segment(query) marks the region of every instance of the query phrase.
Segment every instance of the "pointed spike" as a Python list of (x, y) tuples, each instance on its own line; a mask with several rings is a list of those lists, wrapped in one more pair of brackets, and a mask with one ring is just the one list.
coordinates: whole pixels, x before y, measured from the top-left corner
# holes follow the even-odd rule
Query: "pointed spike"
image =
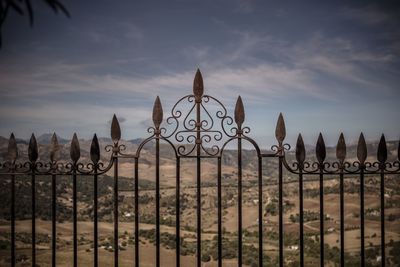
[(59, 157), (59, 152), (60, 148), (58, 143), (58, 139), (57, 138), (56, 133), (53, 133), (51, 140), (50, 151), (50, 158), (51, 162), (53, 162), (58, 161)]
[(299, 134), (298, 137), (296, 145), (296, 159), (298, 163), (304, 163), (305, 159), (305, 155), (306, 153), (304, 143), (301, 134)]
[(36, 161), (38, 158), (38, 147), (36, 139), (34, 134), (32, 133), (29, 144), (28, 149), (28, 157), (31, 162), (36, 162)]
[(286, 132), (284, 119), (282, 113), (280, 113), (278, 119), (275, 132), (276, 139), (277, 139), (279, 143), (282, 143), (286, 136)]
[(162, 122), (163, 118), (163, 111), (161, 103), (159, 96), (157, 96), (155, 102), (154, 101), (153, 111), (153, 115), (152, 117), (155, 128), (158, 129), (160, 126)]
[(357, 155), (358, 161), (362, 164), (364, 164), (367, 158), (367, 147), (363, 133), (361, 133), (359, 139), (357, 149)]
[(341, 133), (339, 138), (338, 141), (336, 149), (336, 156), (339, 161), (344, 162), (346, 155), (346, 145), (343, 133)]
[(18, 150), (16, 141), (15, 137), (13, 133), (12, 132), (9, 139), (8, 148), (8, 157), (11, 162), (15, 162), (18, 156)]
[(326, 149), (323, 137), (321, 133), (320, 132), (318, 139), (316, 147), (316, 156), (319, 163), (325, 162), (324, 161), (326, 157)]
[(386, 137), (382, 134), (378, 147), (377, 158), (380, 163), (382, 163), (386, 162), (387, 158), (387, 148), (385, 138)]
[(100, 158), (100, 148), (98, 140), (97, 135), (95, 134), (92, 140), (91, 146), (90, 149), (90, 156), (93, 163), (96, 164), (99, 162)]
[(241, 96), (238, 96), (235, 108), (235, 114), (234, 112), (235, 121), (238, 126), (239, 130), (240, 129), (245, 119), (245, 115), (244, 108)]
[(121, 138), (121, 131), (119, 123), (117, 118), (115, 114), (114, 115), (112, 120), (111, 129), (111, 138), (114, 143), (118, 143), (118, 142)]
[(197, 69), (194, 80), (193, 85), (193, 94), (195, 95), (196, 99), (200, 99), (202, 96), (204, 92), (204, 87), (202, 75), (199, 69)]
[(79, 160), (80, 156), (80, 148), (79, 141), (77, 137), (76, 133), (74, 133), (71, 143), (70, 150), (70, 154), (71, 160), (75, 163)]

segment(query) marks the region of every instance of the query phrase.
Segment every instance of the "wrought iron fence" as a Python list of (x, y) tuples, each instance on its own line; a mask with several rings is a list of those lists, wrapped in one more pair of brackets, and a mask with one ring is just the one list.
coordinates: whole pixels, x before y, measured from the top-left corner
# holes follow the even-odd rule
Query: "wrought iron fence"
[[(229, 116), (226, 107), (217, 99), (204, 93), (202, 76), (199, 69), (194, 77), (193, 94), (182, 97), (173, 107), (170, 115), (164, 120), (163, 111), (159, 96), (155, 100), (152, 117), (154, 125), (148, 129), (150, 136), (141, 142), (135, 154), (125, 153), (126, 146), (120, 143), (121, 131), (118, 120), (114, 114), (111, 126), (111, 134), (112, 144), (105, 147), (110, 156), (108, 162), (101, 162), (99, 141), (94, 134), (90, 150), (90, 163), (80, 162), (80, 146), (76, 133), (72, 138), (70, 150), (70, 162), (59, 162), (60, 147), (56, 135), (52, 136), (49, 162), (38, 161), (39, 154), (37, 142), (33, 133), (29, 143), (28, 154), (29, 162), (19, 162), (16, 138), (11, 134), (8, 147), (8, 161), (0, 164), (1, 176), (10, 177), (11, 195), (10, 215), (11, 227), (11, 266), (16, 266), (16, 219), (15, 215), (16, 191), (16, 176), (29, 175), (31, 179), (31, 228), (32, 266), (36, 266), (36, 181), (38, 175), (51, 177), (51, 211), (52, 217), (51, 230), (51, 265), (56, 266), (57, 241), (56, 222), (57, 195), (56, 191), (57, 177), (61, 175), (71, 176), (73, 183), (72, 197), (73, 231), (73, 266), (78, 266), (77, 180), (79, 176), (93, 176), (93, 247), (94, 267), (99, 265), (98, 220), (98, 177), (113, 170), (114, 176), (113, 198), (114, 250), (114, 264), (118, 267), (119, 257), (118, 195), (119, 159), (130, 159), (134, 161), (134, 266), (140, 266), (139, 221), (139, 161), (143, 147), (151, 142), (155, 142), (155, 209), (156, 219), (155, 226), (156, 266), (161, 266), (160, 257), (160, 141), (168, 144), (174, 152), (176, 167), (176, 199), (175, 203), (176, 225), (176, 266), (181, 266), (180, 184), (181, 166), (181, 159), (192, 158), (196, 160), (196, 241), (196, 266), (201, 266), (202, 206), (201, 165), (203, 159), (216, 159), (217, 163), (217, 256), (218, 267), (222, 265), (223, 241), (221, 159), (228, 145), (236, 142), (237, 154), (237, 202), (238, 224), (237, 235), (238, 245), (237, 258), (238, 266), (242, 266), (243, 262), (242, 151), (242, 144), (245, 140), (252, 145), (257, 155), (258, 175), (258, 266), (265, 266), (263, 259), (264, 244), (263, 205), (263, 158), (274, 158), (278, 160), (278, 183), (279, 267), (284, 266), (284, 204), (283, 199), (284, 169), (298, 176), (299, 204), (299, 264), (303, 267), (305, 262), (304, 243), (304, 180), (303, 175), (316, 175), (319, 181), (319, 220), (320, 266), (324, 266), (324, 233), (325, 229), (324, 222), (324, 179), (327, 175), (339, 177), (340, 237), (340, 267), (345, 265), (345, 256), (344, 177), (350, 176), (359, 178), (360, 228), (360, 264), (365, 267), (365, 226), (364, 175), (376, 174), (380, 176), (380, 226), (381, 244), (380, 248), (381, 266), (385, 266), (387, 257), (385, 247), (385, 175), (398, 175), (400, 171), (400, 145), (395, 162), (387, 162), (388, 154), (385, 138), (382, 134), (377, 152), (377, 162), (367, 162), (367, 147), (362, 132), (359, 138), (357, 150), (357, 161), (351, 162), (346, 161), (346, 146), (343, 134), (339, 138), (336, 149), (337, 160), (333, 162), (326, 162), (326, 148), (321, 133), (316, 144), (316, 162), (306, 161), (306, 150), (300, 133), (295, 148), (295, 163), (287, 161), (286, 152), (292, 148), (284, 142), (286, 133), (283, 115), (279, 115), (275, 133), (277, 145), (271, 146), (271, 153), (264, 153), (250, 135), (250, 128), (245, 126), (245, 112), (241, 97), (238, 97), (233, 118)], [(205, 106), (212, 102), (218, 107), (213, 114)], [(182, 111), (179, 107), (185, 101), (190, 105), (189, 112)]]

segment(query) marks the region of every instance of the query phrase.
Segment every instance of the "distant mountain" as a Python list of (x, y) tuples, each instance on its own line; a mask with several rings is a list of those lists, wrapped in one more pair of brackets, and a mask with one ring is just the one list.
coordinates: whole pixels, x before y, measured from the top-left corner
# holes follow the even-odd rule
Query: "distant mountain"
[[(38, 144), (49, 144), (51, 143), (51, 139), (53, 135), (53, 133), (45, 133), (47, 134), (43, 134), (36, 138)], [(56, 135), (58, 140), (58, 143), (61, 144), (65, 144), (70, 143), (70, 140), (65, 139), (61, 137), (58, 135)]]
[(8, 139), (4, 137), (0, 136), (0, 144), (2, 144), (8, 142)]
[[(52, 134), (49, 133), (38, 136), (37, 141), (39, 148), (39, 152), (40, 156), (47, 160), (49, 153)], [(142, 138), (138, 138), (127, 140), (121, 140), (121, 144), (124, 144), (126, 148), (125, 153), (136, 153), (138, 146), (146, 139)], [(90, 161), (90, 153), (91, 139), (79, 139), (81, 151), (81, 161)], [(223, 158), (223, 164), (230, 166), (237, 166), (237, 154), (236, 150), (225, 150)], [(71, 141), (67, 139), (57, 136), (61, 147), (62, 145), (60, 159), (66, 160), (70, 159), (69, 147)], [(397, 159), (398, 155), (398, 141), (387, 141), (388, 157), (388, 161), (393, 161)], [(17, 139), (19, 154), (19, 158), (27, 158), (29, 140)], [(242, 154), (244, 166), (248, 165), (254, 165), (255, 159), (255, 151), (244, 149)], [(160, 146), (160, 154), (162, 158), (169, 159), (174, 158), (174, 153), (169, 144), (162, 143)], [(378, 141), (367, 143), (368, 157), (368, 161), (375, 161), (377, 153)], [(346, 159), (350, 161), (357, 160), (357, 144), (351, 144), (347, 146), (347, 152)], [(154, 140), (148, 143), (143, 149), (145, 153), (142, 154), (144, 158), (148, 157), (150, 163), (154, 152)], [(0, 136), (0, 158), (4, 158), (7, 154), (8, 143), (9, 139), (4, 137)], [(315, 146), (311, 145), (306, 145), (306, 160), (311, 162), (315, 161)], [(336, 161), (336, 147), (326, 147), (327, 161), (331, 162)], [(109, 137), (99, 137), (100, 146), (103, 148), (107, 145), (113, 144)], [(286, 153), (288, 161), (296, 160), (294, 151), (295, 145), (292, 143), (292, 149)], [(102, 149), (101, 154), (104, 160), (108, 160), (108, 154)], [(268, 151), (262, 151), (266, 153)]]
[(141, 144), (145, 139), (146, 138), (137, 138), (135, 139), (128, 140), (125, 142), (128, 142), (132, 144), (137, 145)]

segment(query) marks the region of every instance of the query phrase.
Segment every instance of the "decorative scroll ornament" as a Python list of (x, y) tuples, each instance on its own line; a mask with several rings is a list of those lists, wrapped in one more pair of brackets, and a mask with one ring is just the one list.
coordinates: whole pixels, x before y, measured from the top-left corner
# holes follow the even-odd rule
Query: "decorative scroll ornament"
[(72, 160), (75, 165), (78, 160), (79, 160), (80, 156), (80, 148), (79, 141), (75, 132), (73, 136), (71, 143), (70, 152), (71, 161)]
[(32, 134), (30, 140), (28, 148), (28, 157), (30, 162), (36, 162), (38, 158), (38, 147), (36, 139), (34, 134)]
[[(184, 156), (195, 155), (199, 148), (201, 154), (209, 156), (216, 156), (220, 151), (225, 139), (235, 138), (240, 134), (243, 136), (251, 131), (248, 127), (243, 127), (244, 115), (244, 110), (242, 101), (238, 99), (236, 110), (235, 118), (237, 126), (232, 125), (235, 121), (229, 116), (226, 108), (219, 100), (211, 96), (204, 94), (204, 88), (203, 79), (200, 70), (197, 71), (193, 81), (193, 94), (185, 96), (178, 100), (173, 107), (170, 116), (166, 118), (166, 123), (164, 127), (160, 127), (160, 136), (165, 140), (177, 144), (176, 149), (177, 155)], [(161, 116), (154, 121), (156, 127), (159, 126)], [(152, 133), (154, 129), (151, 126), (148, 131)], [(162, 115), (158, 111), (154, 114)], [(158, 104), (154, 106), (157, 109)]]

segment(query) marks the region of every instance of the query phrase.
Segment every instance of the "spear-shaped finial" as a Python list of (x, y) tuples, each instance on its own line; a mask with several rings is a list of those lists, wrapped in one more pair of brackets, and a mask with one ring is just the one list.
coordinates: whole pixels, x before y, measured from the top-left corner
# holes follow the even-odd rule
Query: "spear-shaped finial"
[(28, 149), (28, 155), (29, 161), (33, 163), (34, 161), (35, 163), (38, 158), (38, 147), (36, 139), (34, 134), (32, 133), (29, 144)]
[(95, 133), (93, 138), (90, 149), (90, 156), (93, 163), (96, 164), (99, 162), (100, 158), (100, 148), (97, 136)]
[(363, 133), (361, 133), (359, 137), (357, 149), (357, 155), (358, 161), (359, 161), (361, 165), (365, 165), (364, 164), (367, 158), (367, 147)]
[(159, 128), (162, 122), (163, 118), (163, 111), (161, 103), (159, 96), (157, 96), (155, 102), (154, 101), (153, 112), (152, 117), (154, 125), (156, 129), (160, 129)]
[(235, 121), (238, 127), (238, 129), (241, 129), (243, 123), (245, 119), (245, 115), (244, 108), (241, 96), (238, 96), (236, 104), (235, 109), (234, 115)]
[(111, 125), (111, 138), (114, 143), (118, 143), (121, 138), (121, 131), (119, 123), (117, 118), (115, 114), (114, 113)]
[(193, 85), (193, 93), (195, 97), (196, 101), (200, 101), (202, 96), (204, 92), (204, 87), (202, 75), (199, 69), (197, 69), (194, 80)]
[(75, 163), (79, 160), (80, 156), (80, 148), (79, 141), (77, 137), (76, 133), (74, 133), (71, 143), (70, 150), (70, 154), (71, 160)]
[(12, 132), (9, 139), (8, 148), (8, 157), (11, 162), (14, 163), (18, 157), (18, 150), (16, 141), (15, 137), (13, 133)]
[(336, 149), (336, 156), (340, 163), (343, 163), (345, 159), (346, 155), (346, 145), (343, 133), (341, 133), (339, 138), (338, 141)]
[(326, 149), (324, 141), (322, 134), (323, 133), (320, 133), (317, 141), (316, 148), (316, 155), (317, 159), (320, 164), (323, 163), (326, 157)]
[(59, 157), (59, 152), (60, 148), (58, 142), (58, 140), (56, 134), (57, 133), (53, 133), (51, 140), (50, 149), (50, 160), (51, 162), (55, 162), (58, 161)]
[(276, 127), (275, 134), (277, 140), (281, 145), (286, 136), (286, 131), (285, 124), (284, 120), (283, 115), (284, 114), (280, 113), (278, 119)]
[(379, 163), (384, 164), (386, 162), (387, 158), (387, 148), (384, 134), (382, 134), (378, 147), (377, 156), (377, 160), (378, 158)]
[(301, 134), (299, 134), (298, 137), (296, 144), (296, 150), (295, 155), (296, 153), (296, 159), (299, 164), (303, 164), (305, 160), (306, 154), (304, 143)]

